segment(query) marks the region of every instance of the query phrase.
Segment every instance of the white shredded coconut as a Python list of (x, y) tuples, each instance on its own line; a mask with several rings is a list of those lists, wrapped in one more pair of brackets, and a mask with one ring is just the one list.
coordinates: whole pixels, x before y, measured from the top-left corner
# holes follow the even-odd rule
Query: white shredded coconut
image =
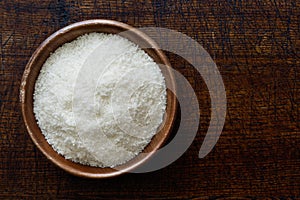
[[(112, 167), (123, 164), (136, 156), (145, 148), (157, 131), (162, 122), (166, 107), (166, 87), (164, 78), (157, 64), (145, 52), (132, 42), (120, 36), (100, 33), (91, 33), (79, 37), (75, 40), (60, 47), (47, 59), (41, 70), (35, 86), (34, 97), (34, 111), (39, 127), (47, 140), (57, 152), (66, 158), (75, 162), (91, 166), (106, 167)], [(101, 76), (85, 75), (89, 77), (82, 76), (83, 71), (98, 60), (96, 53), (100, 53), (98, 58), (101, 62), (96, 65), (102, 71)], [(84, 87), (94, 87), (92, 104), (83, 99), (88, 95)], [(126, 49), (122, 54), (116, 49)], [(90, 86), (89, 82), (95, 84)], [(75, 91), (84, 91), (79, 93)]]

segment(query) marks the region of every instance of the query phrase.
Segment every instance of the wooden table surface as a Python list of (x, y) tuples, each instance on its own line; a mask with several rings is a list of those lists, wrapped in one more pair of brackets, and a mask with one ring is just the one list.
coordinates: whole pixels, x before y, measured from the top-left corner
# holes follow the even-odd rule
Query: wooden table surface
[[(84, 1), (74, 0), (37, 1), (29, 0), (0, 0), (0, 142), (0, 199), (81, 199), (85, 198), (114, 199), (239, 199), (300, 199), (300, 38), (300, 0), (262, 0), (246, 1), (242, 0), (168, 1), (104, 1), (88, 0)], [(138, 27), (154, 26), (172, 29), (184, 33), (198, 41), (210, 54), (216, 63), (221, 74), (226, 88), (228, 107), (225, 125), (221, 137), (212, 152), (203, 159), (198, 159), (198, 153), (209, 125), (210, 117), (210, 100), (207, 88), (202, 78), (191, 65), (178, 56), (168, 53), (172, 66), (189, 80), (198, 97), (201, 113), (200, 126), (195, 140), (186, 153), (174, 163), (163, 169), (153, 172), (141, 174), (128, 174), (115, 178), (103, 180), (91, 180), (79, 178), (68, 174), (54, 165), (36, 148), (28, 135), (22, 120), (19, 99), (19, 88), (23, 70), (31, 55), (41, 42), (58, 29), (75, 22), (95, 18), (113, 19)]]

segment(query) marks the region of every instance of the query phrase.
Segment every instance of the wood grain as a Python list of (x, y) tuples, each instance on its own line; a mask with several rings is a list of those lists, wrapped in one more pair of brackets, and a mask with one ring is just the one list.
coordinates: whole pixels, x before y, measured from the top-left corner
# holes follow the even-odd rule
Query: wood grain
[[(82, 198), (115, 199), (288, 199), (300, 199), (300, 73), (300, 1), (284, 0), (245, 1), (239, 0), (169, 1), (102, 1), (56, 0), (52, 1), (16, 0), (0, 0), (0, 167), (0, 199), (78, 199)], [(202, 78), (188, 63), (178, 56), (168, 53), (171, 64), (188, 79), (197, 94), (201, 111), (199, 131), (195, 140), (187, 152), (173, 164), (159, 171), (143, 174), (130, 174), (107, 180), (88, 180), (75, 177), (66, 173), (52, 164), (39, 152), (30, 139), (23, 124), (18, 96), (21, 77), (26, 64), (31, 55), (41, 42), (58, 29), (75, 22), (96, 18), (105, 18), (124, 22), (136, 27), (155, 26), (169, 28), (182, 32), (195, 39), (208, 51), (217, 64), (223, 78), (226, 89), (228, 106), (226, 122), (223, 132), (214, 150), (204, 159), (198, 159), (198, 153), (209, 124), (210, 116), (210, 105), (209, 94)], [(190, 94), (183, 93), (187, 99)]]

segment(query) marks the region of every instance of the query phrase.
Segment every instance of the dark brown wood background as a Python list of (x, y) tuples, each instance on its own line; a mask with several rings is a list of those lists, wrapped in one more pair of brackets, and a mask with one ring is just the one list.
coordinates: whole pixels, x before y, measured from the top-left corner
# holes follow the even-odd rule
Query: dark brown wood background
[[(167, 1), (103, 1), (89, 0), (85, 1), (73, 0), (38, 1), (30, 0), (0, 0), (0, 161), (0, 199), (79, 199), (83, 198), (136, 199), (221, 199), (225, 198), (256, 199), (300, 199), (300, 41), (300, 0), (261, 0), (247, 1), (243, 0)], [(58, 29), (75, 22), (95, 18), (114, 19), (137, 27), (154, 26), (169, 28), (182, 32), (195, 39), (208, 51), (217, 64), (223, 78), (228, 98), (228, 108), (225, 126), (219, 141), (211, 153), (203, 159), (198, 159), (198, 153), (209, 124), (210, 116), (210, 105), (209, 94), (203, 80), (189, 64), (176, 55), (168, 53), (172, 65), (187, 78), (195, 90), (200, 103), (201, 113), (200, 127), (196, 139), (186, 153), (174, 163), (162, 170), (143, 174), (129, 174), (108, 180), (87, 180), (70, 175), (55, 166), (46, 159), (33, 144), (23, 125), (18, 97), (20, 82), (24, 68), (31, 55), (41, 42)]]

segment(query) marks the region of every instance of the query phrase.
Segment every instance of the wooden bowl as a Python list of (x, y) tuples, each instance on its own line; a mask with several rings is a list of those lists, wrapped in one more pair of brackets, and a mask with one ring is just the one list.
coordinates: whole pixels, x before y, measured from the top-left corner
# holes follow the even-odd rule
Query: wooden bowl
[[(170, 132), (174, 122), (177, 105), (175, 96), (168, 88), (167, 93), (167, 106), (164, 121), (161, 126), (158, 133), (153, 137), (151, 141), (146, 147), (143, 152), (147, 152), (149, 154), (139, 154), (138, 156), (124, 164), (119, 166), (118, 170), (110, 168), (93, 167), (76, 163), (66, 159), (55, 151), (46, 140), (37, 123), (33, 110), (33, 97), (35, 82), (39, 74), (41, 68), (49, 55), (62, 45), (73, 40), (79, 36), (87, 33), (94, 32), (110, 33), (115, 34), (126, 31), (122, 36), (137, 44), (142, 46), (145, 45), (153, 47), (152, 49), (144, 49), (153, 59), (157, 63), (170, 66), (168, 59), (155, 42), (142, 32), (126, 24), (110, 20), (89, 20), (70, 25), (61, 29), (53, 34), (42, 43), (33, 54), (26, 67), (23, 75), (20, 90), (20, 98), (23, 118), (26, 127), (31, 138), (37, 147), (41, 150), (44, 155), (56, 165), (68, 172), (77, 176), (91, 178), (104, 178), (116, 176), (128, 172), (142, 164), (152, 156), (155, 151), (161, 147), (166, 140)], [(161, 68), (163, 74), (165, 78), (167, 87), (175, 91), (175, 84), (174, 77), (170, 69), (165, 68)]]

